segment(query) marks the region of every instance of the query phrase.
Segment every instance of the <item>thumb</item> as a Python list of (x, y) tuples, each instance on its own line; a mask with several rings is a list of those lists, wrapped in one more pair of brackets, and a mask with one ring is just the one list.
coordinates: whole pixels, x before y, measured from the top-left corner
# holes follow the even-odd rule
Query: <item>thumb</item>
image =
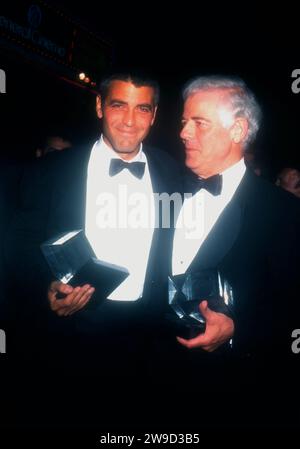
[(208, 301), (206, 300), (204, 300), (200, 302), (199, 307), (200, 312), (203, 316), (204, 318), (208, 318), (210, 311), (210, 309), (208, 307)]
[(68, 285), (69, 284), (64, 284), (60, 281), (53, 281), (50, 286), (50, 291), (55, 294), (59, 292), (61, 293), (68, 294), (72, 292), (73, 290), (72, 286)]
[(60, 283), (58, 290), (58, 291), (67, 295), (73, 291), (73, 287), (68, 284), (66, 284)]

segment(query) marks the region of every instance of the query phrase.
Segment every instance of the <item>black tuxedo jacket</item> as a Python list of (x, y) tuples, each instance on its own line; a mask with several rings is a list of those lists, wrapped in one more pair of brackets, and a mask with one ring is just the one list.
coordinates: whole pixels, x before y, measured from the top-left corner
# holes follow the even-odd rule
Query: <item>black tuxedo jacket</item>
[[(170, 260), (171, 240), (170, 228), (156, 228), (154, 232), (145, 281), (143, 297), (135, 302), (107, 301), (98, 307), (92, 303), (66, 320), (57, 317), (50, 311), (46, 294), (47, 288), (53, 277), (40, 250), (40, 243), (63, 232), (84, 228), (87, 169), (90, 152), (83, 149), (72, 149), (49, 154), (44, 160), (36, 162), (27, 172), (22, 185), (22, 205), (15, 217), (6, 239), (6, 256), (9, 278), (16, 289), (15, 296), (30, 316), (36, 312), (37, 318), (43, 312), (53, 324), (52, 328), (66, 327), (66, 323), (72, 322), (77, 329), (92, 333), (101, 331), (129, 332), (136, 326), (159, 325), (159, 319), (162, 315), (167, 302), (167, 274)], [(176, 162), (167, 154), (157, 149), (144, 146), (144, 151), (147, 157), (154, 193), (171, 193), (181, 191), (181, 174)]]
[(217, 268), (233, 287), (235, 332), (233, 348), (243, 353), (269, 352), (282, 346), (286, 353), (290, 353), (291, 337), (291, 330), (299, 327), (300, 320), (299, 309), (299, 229), (300, 212), (298, 200), (286, 192), (276, 187), (247, 170), (231, 201), (224, 210), (196, 255), (190, 269)]

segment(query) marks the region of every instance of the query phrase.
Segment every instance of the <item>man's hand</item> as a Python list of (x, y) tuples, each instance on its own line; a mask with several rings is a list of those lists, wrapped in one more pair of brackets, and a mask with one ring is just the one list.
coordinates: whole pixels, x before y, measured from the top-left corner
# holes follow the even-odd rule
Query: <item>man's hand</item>
[[(50, 303), (51, 310), (55, 312), (58, 316), (66, 316), (71, 315), (75, 312), (83, 308), (87, 304), (95, 290), (95, 289), (88, 284), (81, 287), (73, 287), (67, 284), (63, 284), (62, 282), (58, 281), (53, 281), (50, 286), (48, 290), (48, 299)], [(57, 299), (57, 293), (61, 293), (66, 295), (66, 297), (62, 299)]]
[(179, 343), (188, 348), (201, 348), (208, 352), (212, 352), (225, 342), (229, 340), (233, 336), (234, 332), (234, 323), (232, 319), (225, 315), (221, 313), (215, 312), (209, 309), (207, 301), (202, 301), (199, 306), (200, 311), (205, 319), (206, 323), (206, 328), (205, 333), (201, 334), (194, 338), (187, 340), (180, 337), (176, 337)]

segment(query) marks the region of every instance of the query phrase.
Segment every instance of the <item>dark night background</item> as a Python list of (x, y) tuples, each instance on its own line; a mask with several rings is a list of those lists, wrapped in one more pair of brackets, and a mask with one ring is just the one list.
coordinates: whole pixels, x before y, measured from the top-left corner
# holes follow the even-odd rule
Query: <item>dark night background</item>
[[(76, 4), (64, 1), (47, 1), (56, 11), (61, 10), (65, 15), (111, 44), (113, 63), (131, 65), (146, 70), (160, 81), (161, 89), (161, 102), (156, 124), (149, 139), (177, 157), (181, 156), (181, 147), (178, 137), (181, 108), (180, 90), (184, 82), (195, 75), (214, 73), (239, 75), (246, 81), (256, 94), (263, 108), (264, 120), (255, 148), (256, 156), (268, 176), (273, 176), (280, 167), (286, 164), (299, 165), (299, 141), (298, 130), (300, 119), (300, 96), (291, 92), (291, 72), (300, 66), (297, 48), (297, 15), (293, 9), (272, 6), (265, 12), (253, 4), (212, 4), (208, 7), (188, 5), (170, 6), (168, 11), (164, 12), (154, 3), (134, 6), (130, 4), (105, 6), (99, 2), (97, 6), (89, 1)], [(1, 130), (1, 151), (17, 158), (30, 158), (41, 136), (55, 130), (64, 134), (73, 142), (94, 142), (99, 132), (99, 124), (94, 113), (94, 94), (61, 80), (57, 75), (55, 66), (41, 64), (7, 49), (2, 41), (0, 48), (1, 68), (6, 71), (7, 93), (1, 96), (2, 125)], [(27, 9), (31, 2), (12, 2), (20, 12), (23, 3)], [(52, 40), (63, 30), (51, 30)]]
[[(24, 0), (1, 4), (0, 16), (8, 17), (18, 23), (27, 24), (26, 14), (30, 4), (49, 5), (51, 10), (44, 9), (40, 29), (41, 33), (58, 42), (65, 39), (69, 46), (70, 30), (78, 25), (85, 37), (91, 31), (104, 42), (104, 47), (111, 49), (110, 60), (116, 66), (126, 65), (143, 69), (159, 81), (161, 88), (161, 99), (156, 122), (149, 137), (149, 142), (159, 146), (180, 159), (183, 154), (179, 136), (182, 103), (180, 91), (184, 83), (194, 76), (206, 74), (220, 74), (237, 75), (243, 78), (256, 95), (263, 110), (263, 123), (253, 150), (258, 163), (263, 169), (263, 175), (272, 180), (280, 168), (288, 165), (300, 168), (300, 136), (298, 131), (300, 124), (300, 94), (294, 94), (291, 89), (293, 70), (300, 67), (298, 14), (294, 6), (269, 4), (263, 12), (261, 4), (251, 2), (228, 2), (204, 4), (200, 2), (180, 2), (164, 6), (162, 2), (118, 3), (92, 2), (88, 0), (79, 3), (63, 1)], [(15, 41), (2, 37), (0, 28), (0, 68), (6, 72), (6, 94), (0, 94), (1, 124), (0, 143), (0, 165), (3, 157), (13, 176), (3, 163), (8, 188), (14, 191), (24, 162), (30, 161), (43, 137), (49, 134), (61, 134), (76, 144), (92, 145), (99, 135), (100, 125), (95, 113), (95, 94), (83, 86), (75, 85), (72, 73), (45, 56), (39, 56), (25, 47), (19, 48)], [(89, 48), (85, 47), (83, 38), (81, 58), (88, 59), (87, 66), (96, 73), (94, 81), (99, 81), (103, 73), (97, 69), (99, 65), (97, 51), (89, 52)], [(57, 376), (57, 398), (64, 397), (69, 385), (61, 385), (60, 372)], [(52, 11), (55, 18), (51, 22), (44, 11)], [(22, 385), (17, 376), (23, 376), (22, 372), (15, 372), (18, 385)], [(179, 411), (187, 417), (191, 410)], [(205, 404), (200, 404), (201, 411), (205, 409)], [(59, 19), (60, 10), (65, 19)], [(295, 411), (298, 402), (294, 400)]]

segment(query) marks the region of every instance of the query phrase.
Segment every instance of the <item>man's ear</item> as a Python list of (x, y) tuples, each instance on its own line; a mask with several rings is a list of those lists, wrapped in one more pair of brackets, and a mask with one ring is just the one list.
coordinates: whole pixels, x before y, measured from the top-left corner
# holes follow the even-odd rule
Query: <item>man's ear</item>
[(152, 119), (151, 123), (151, 127), (152, 126), (155, 120), (157, 110), (157, 106), (155, 106)]
[(246, 137), (248, 133), (249, 127), (249, 126), (248, 122), (246, 118), (241, 117), (235, 119), (234, 123), (231, 127), (230, 131), (230, 135), (233, 142), (237, 144), (242, 143), (242, 142)]
[(96, 100), (96, 112), (99, 119), (101, 119), (103, 117), (102, 104), (101, 96), (99, 95), (97, 95)]

